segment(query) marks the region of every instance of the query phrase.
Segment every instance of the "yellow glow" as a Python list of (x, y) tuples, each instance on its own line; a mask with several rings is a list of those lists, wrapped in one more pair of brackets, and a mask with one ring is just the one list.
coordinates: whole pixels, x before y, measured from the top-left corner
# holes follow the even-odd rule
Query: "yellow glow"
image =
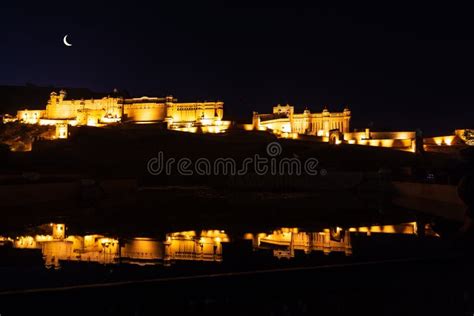
[(451, 146), (456, 136), (457, 135), (449, 135), (447, 136), (441, 136), (425, 139), (425, 144), (435, 144), (438, 146)]
[(417, 234), (417, 222), (411, 222), (395, 225), (375, 225), (371, 226), (353, 227), (349, 228), (349, 232), (372, 233), (376, 233), (399, 234)]
[(154, 260), (163, 259), (164, 254), (163, 253), (162, 243), (152, 238), (137, 237), (127, 241), (124, 244), (121, 248), (121, 256), (128, 259), (128, 262), (135, 263), (141, 265), (147, 264), (147, 262), (139, 261), (137, 262), (133, 261), (134, 259), (147, 260)]
[(279, 136), (279, 137), (289, 139), (298, 139), (299, 137), (297, 133), (290, 133), (286, 132), (280, 133), (281, 132), (276, 130), (273, 132)]
[(248, 240), (252, 240), (254, 239), (254, 235), (251, 233), (248, 233), (244, 234), (244, 235), (243, 239)]
[(105, 245), (111, 244), (114, 243), (114, 240), (110, 238), (100, 238), (99, 241), (100, 244)]
[(54, 239), (64, 239), (65, 237), (65, 231), (66, 229), (65, 224), (53, 224), (52, 227), (52, 234)]
[(448, 136), (444, 137), (444, 143), (449, 146), (451, 146), (451, 145), (453, 141), (455, 136)]
[(180, 237), (184, 237), (190, 239), (196, 236), (196, 232), (194, 231), (185, 231), (181, 232), (176, 232), (168, 234), (171, 238)]
[(384, 147), (393, 147), (394, 143), (394, 140), (392, 139), (383, 139), (385, 140), (381, 140), (381, 146)]
[[(340, 241), (331, 240), (330, 228), (323, 229), (323, 231), (315, 232), (302, 232), (295, 228), (281, 228), (277, 230), (274, 230), (272, 234), (265, 236), (265, 234), (259, 234), (260, 237), (254, 247), (269, 249), (267, 248), (273, 249), (274, 256), (281, 258), (294, 258), (294, 250), (302, 250), (306, 253), (310, 253), (312, 251), (320, 251), (326, 254), (328, 254), (333, 251), (342, 252), (349, 256), (352, 252), (352, 249), (349, 232), (346, 231), (341, 237)], [(336, 227), (336, 230), (339, 234), (343, 230), (341, 227)]]
[[(147, 97), (122, 99), (114, 97), (106, 97), (99, 99), (77, 100), (70, 100), (66, 99), (67, 94), (64, 90), (59, 93), (52, 92), (45, 110), (19, 110), (15, 118), (6, 116), (6, 120), (18, 120), (26, 124), (52, 125), (59, 124), (101, 127), (109, 124), (122, 123), (122, 119), (139, 124), (145, 124), (159, 122), (168, 122), (168, 126), (174, 129), (192, 132), (196, 132), (196, 125), (204, 127), (203, 133), (221, 133), (228, 129), (231, 122), (222, 120), (223, 116), (223, 102), (208, 102), (178, 103), (171, 95), (165, 98)], [(66, 138), (64, 131), (59, 131), (55, 138)]]
[(22, 236), (20, 237), (19, 237), (15, 240), (14, 245), (15, 248), (36, 248), (37, 246), (35, 238), (31, 236)]
[(229, 239), (224, 230), (203, 230), (198, 237), (195, 231), (176, 232), (167, 234), (167, 240), (165, 244), (165, 260), (186, 260), (209, 261), (222, 261), (222, 242), (228, 242)]
[(242, 128), (246, 131), (250, 131), (254, 130), (254, 125), (252, 124), (242, 124)]

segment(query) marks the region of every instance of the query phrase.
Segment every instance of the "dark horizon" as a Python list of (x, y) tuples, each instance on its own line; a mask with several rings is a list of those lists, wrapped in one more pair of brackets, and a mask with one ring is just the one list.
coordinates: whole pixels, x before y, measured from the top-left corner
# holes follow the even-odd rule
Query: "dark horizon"
[[(410, 130), (420, 128), (430, 134), (441, 134), (460, 128), (471, 127), (473, 97), (471, 93), (474, 48), (471, 22), (467, 10), (430, 6), (412, 6), (407, 8), (320, 6), (316, 8), (229, 8), (206, 6), (179, 8), (160, 5), (142, 6), (137, 2), (133, 7), (98, 3), (93, 5), (35, 4), (22, 7), (18, 4), (4, 4), (1, 35), (4, 43), (1, 64), (0, 85), (22, 85), (29, 83), (41, 86), (88, 88), (93, 91), (106, 92), (115, 88), (128, 90), (131, 95), (163, 96), (171, 94), (181, 100), (224, 100), (226, 117), (250, 118), (252, 111), (268, 113), (275, 104), (292, 104), (301, 112), (305, 107), (318, 112), (326, 105), (330, 111), (339, 111), (348, 105), (353, 113), (352, 128), (371, 127), (375, 129)], [(61, 39), (67, 34), (73, 47), (64, 46)]]

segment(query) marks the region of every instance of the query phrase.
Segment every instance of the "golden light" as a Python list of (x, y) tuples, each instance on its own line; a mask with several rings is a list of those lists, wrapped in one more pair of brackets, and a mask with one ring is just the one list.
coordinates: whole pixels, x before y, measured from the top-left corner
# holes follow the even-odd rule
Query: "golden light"
[(444, 137), (444, 143), (449, 146), (451, 146), (451, 145), (453, 141), (455, 136), (448, 136)]
[(246, 131), (250, 131), (254, 130), (254, 125), (252, 124), (242, 124), (242, 128)]
[(254, 239), (254, 235), (251, 233), (245, 233), (243, 237), (243, 239), (248, 240), (252, 240)]
[(349, 228), (349, 232), (357, 232), (370, 234), (373, 233), (398, 234), (417, 234), (417, 222), (408, 222), (410, 223), (405, 223), (393, 225), (377, 225), (357, 227), (353, 227)]

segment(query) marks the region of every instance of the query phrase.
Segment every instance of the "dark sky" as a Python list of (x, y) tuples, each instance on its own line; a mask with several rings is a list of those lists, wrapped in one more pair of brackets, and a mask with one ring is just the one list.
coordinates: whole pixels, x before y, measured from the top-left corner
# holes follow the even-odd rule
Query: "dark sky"
[[(252, 110), (268, 113), (276, 103), (291, 103), (301, 110), (306, 106), (313, 111), (320, 111), (325, 104), (331, 110), (340, 110), (347, 104), (353, 111), (353, 127), (362, 127), (373, 124), (374, 129), (412, 129), (420, 127), (429, 133), (474, 125), (473, 120), (474, 21), (468, 8), (439, 6), (391, 6), (382, 3), (378, 6), (363, 7), (325, 6), (310, 8), (228, 8), (212, 6), (198, 0), (199, 6), (188, 6), (185, 2), (173, 7), (136, 1), (87, 3), (83, 1), (43, 2), (11, 4), (0, 3), (0, 84), (21, 85), (26, 84), (84, 87), (99, 91), (109, 91), (115, 88), (126, 89), (135, 96), (172, 94), (182, 101), (223, 99), (227, 115), (250, 118)], [(68, 33), (72, 47), (64, 47), (62, 37)]]

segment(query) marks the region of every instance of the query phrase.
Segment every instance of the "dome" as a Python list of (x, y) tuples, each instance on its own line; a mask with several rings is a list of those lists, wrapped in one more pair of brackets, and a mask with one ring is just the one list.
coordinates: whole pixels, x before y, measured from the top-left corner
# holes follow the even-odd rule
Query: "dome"
[(326, 106), (324, 106), (324, 108), (322, 112), (322, 115), (326, 117), (330, 116), (330, 112), (328, 110)]

